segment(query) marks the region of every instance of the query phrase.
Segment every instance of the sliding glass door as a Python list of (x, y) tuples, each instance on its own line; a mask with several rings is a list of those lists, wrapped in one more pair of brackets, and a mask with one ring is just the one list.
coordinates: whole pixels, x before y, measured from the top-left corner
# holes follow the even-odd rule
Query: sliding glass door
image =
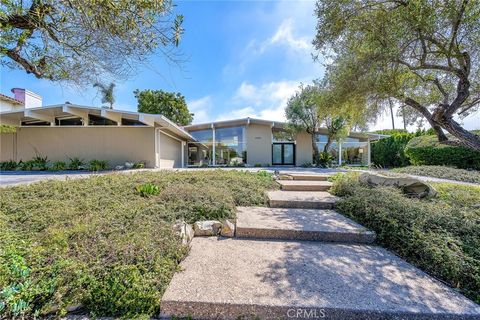
[(283, 143), (273, 143), (272, 146), (272, 164), (275, 165), (294, 165), (295, 163), (295, 144), (293, 143), (285, 143), (281, 142)]

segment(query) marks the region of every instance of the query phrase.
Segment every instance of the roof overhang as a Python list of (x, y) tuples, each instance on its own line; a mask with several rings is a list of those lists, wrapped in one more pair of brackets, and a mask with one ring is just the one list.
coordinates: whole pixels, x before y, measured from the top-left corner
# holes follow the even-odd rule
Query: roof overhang
[(185, 126), (183, 128), (188, 131), (194, 131), (215, 128), (220, 128), (238, 126), (248, 125), (253, 124), (266, 125), (277, 128), (283, 128), (286, 124), (285, 122), (271, 121), (269, 120), (257, 119), (246, 117), (248, 118), (235, 119), (231, 120), (219, 121), (206, 123), (196, 124)]
[(64, 104), (24, 109), (12, 111), (0, 112), (0, 124), (16, 126), (21, 126), (21, 122), (48, 122), (54, 125), (56, 119), (66, 119), (74, 117), (78, 117), (84, 119), (85, 126), (88, 126), (88, 116), (93, 115), (105, 118), (117, 122), (121, 127), (121, 120), (126, 119), (138, 121), (150, 127), (160, 127), (170, 131), (180, 138), (191, 141), (197, 141), (190, 134), (164, 116), (159, 114), (149, 114), (127, 111), (112, 109), (108, 109), (77, 105), (71, 104)]

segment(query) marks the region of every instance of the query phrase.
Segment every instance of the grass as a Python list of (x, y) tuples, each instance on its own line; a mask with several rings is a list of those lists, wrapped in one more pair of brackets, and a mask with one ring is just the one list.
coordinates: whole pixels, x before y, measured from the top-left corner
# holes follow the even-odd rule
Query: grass
[[(180, 218), (190, 222), (202, 219), (213, 219), (235, 216), (235, 205), (266, 205), (265, 190), (277, 188), (270, 174), (217, 170), (216, 171), (139, 173), (131, 174), (112, 174), (84, 179), (65, 181), (50, 181), (30, 185), (2, 189), (0, 207), (0, 318), (44, 315), (50, 313), (59, 316), (65, 314), (69, 305), (81, 304), (84, 310), (94, 316), (110, 316), (130, 318), (156, 315), (159, 311), (160, 299), (179, 263), (187, 253), (187, 249), (181, 245), (181, 240), (172, 230), (173, 223)], [(137, 191), (137, 186), (156, 185), (155, 192), (146, 191), (148, 196)]]
[(332, 192), (343, 198), (336, 205), (337, 210), (376, 232), (378, 243), (394, 252), (406, 260), (447, 283), (480, 304), (480, 227), (480, 187), (466, 186), (456, 184), (440, 183), (431, 183), (440, 194), (435, 198), (420, 200), (406, 197), (399, 190), (388, 187), (371, 188), (358, 182), (358, 173), (348, 173), (342, 176), (335, 176)]
[(403, 173), (422, 176), (426, 176), (438, 178), (447, 179), (458, 181), (476, 183), (480, 184), (480, 171), (472, 170), (459, 169), (451, 167), (443, 166), (428, 166), (412, 166), (400, 168), (393, 169), (394, 172)]

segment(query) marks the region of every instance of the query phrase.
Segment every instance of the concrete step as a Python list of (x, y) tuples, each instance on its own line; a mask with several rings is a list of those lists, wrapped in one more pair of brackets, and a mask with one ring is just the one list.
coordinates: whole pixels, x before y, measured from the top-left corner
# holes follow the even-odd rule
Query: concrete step
[(209, 237), (195, 237), (189, 255), (181, 264), (182, 271), (175, 274), (161, 301), (161, 317), (190, 317), (194, 319), (289, 319), (297, 318), (312, 319), (437, 319), (480, 319), (480, 307), (468, 299), (382, 248), (374, 246), (337, 244), (306, 241), (276, 241), (232, 239)]
[(284, 173), (284, 174), (292, 177), (294, 179), (292, 180), (311, 181), (325, 181), (332, 175), (326, 174), (304, 173)]
[(326, 181), (309, 181), (289, 180), (276, 180), (281, 185), (281, 189), (287, 191), (327, 191), (332, 187), (333, 183)]
[(268, 191), (267, 194), (269, 205), (270, 207), (283, 208), (293, 208), (316, 209), (332, 209), (334, 204), (339, 198), (328, 193), (329, 192), (313, 191), (304, 192), (298, 191), (289, 191), (277, 190), (275, 191)]
[(375, 233), (338, 213), (332, 210), (303, 209), (281, 208), (249, 207), (237, 207), (236, 237), (243, 238), (256, 238), (273, 239), (296, 240), (307, 240), (337, 242), (352, 243), (372, 243), (375, 239)]

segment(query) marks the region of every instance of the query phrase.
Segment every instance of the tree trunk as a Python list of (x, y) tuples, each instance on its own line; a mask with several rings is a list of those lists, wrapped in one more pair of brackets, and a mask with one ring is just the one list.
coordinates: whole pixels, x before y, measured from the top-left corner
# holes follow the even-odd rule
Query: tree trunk
[(459, 124), (451, 118), (443, 118), (440, 123), (441, 126), (451, 134), (459, 140), (457, 141), (452, 141), (456, 143), (475, 150), (480, 151), (480, 136), (466, 130)]
[(316, 136), (314, 132), (312, 132), (311, 135), (312, 142), (313, 156), (313, 162), (315, 165), (319, 165), (320, 160), (319, 159), (319, 153), (318, 146), (316, 142)]
[(402, 105), (402, 111), (403, 125), (405, 132), (407, 129), (406, 117), (405, 112), (405, 107), (406, 106)]
[(392, 124), (392, 129), (395, 130), (394, 116), (393, 112), (393, 108), (391, 99), (390, 98), (388, 99), (389, 103), (389, 107), (391, 116)]
[(328, 152), (329, 149), (333, 141), (332, 140), (330, 136), (328, 136), (327, 141), (324, 148), (323, 152)]

